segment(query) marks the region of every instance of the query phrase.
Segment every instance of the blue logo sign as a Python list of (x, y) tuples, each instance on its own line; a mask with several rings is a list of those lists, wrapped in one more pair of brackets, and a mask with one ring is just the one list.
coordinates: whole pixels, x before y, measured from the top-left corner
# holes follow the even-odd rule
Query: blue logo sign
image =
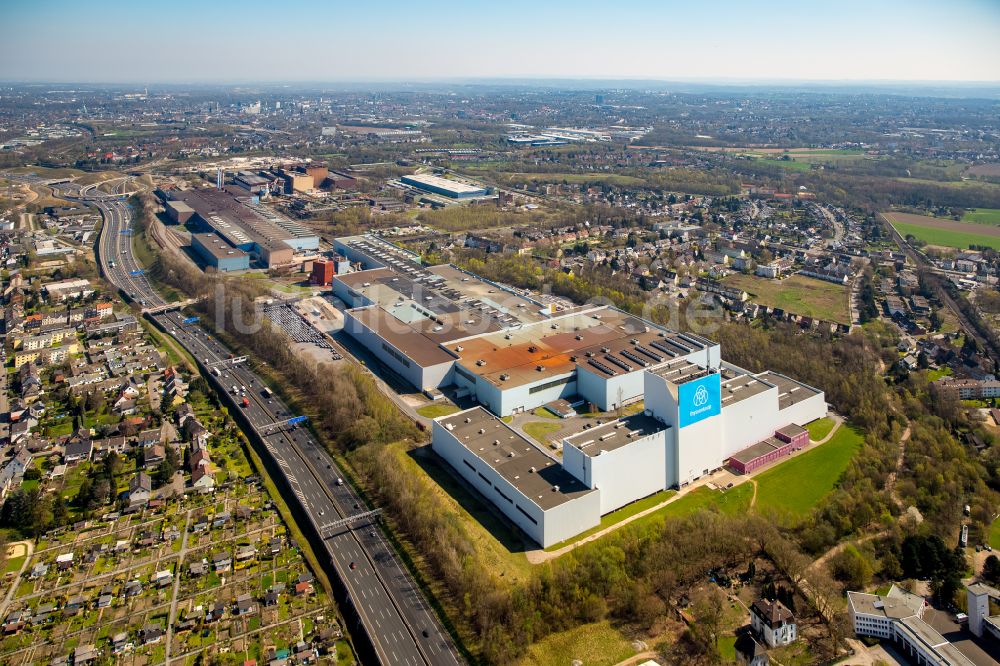
[(721, 379), (717, 372), (698, 379), (678, 386), (678, 397), (679, 427), (683, 428), (720, 413), (721, 409)]

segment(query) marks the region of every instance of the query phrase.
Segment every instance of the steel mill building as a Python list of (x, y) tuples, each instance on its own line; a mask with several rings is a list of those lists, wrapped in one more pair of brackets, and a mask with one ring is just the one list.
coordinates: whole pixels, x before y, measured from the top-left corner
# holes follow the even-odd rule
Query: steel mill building
[[(345, 304), (345, 330), (370, 350), (382, 363), (421, 390), (447, 388), (458, 399), (470, 399), (478, 406), (434, 421), (433, 448), (466, 480), (544, 548), (597, 525), (602, 515), (664, 489), (682, 487), (728, 464), (737, 473), (747, 473), (808, 444), (808, 434), (802, 426), (827, 414), (824, 392), (775, 372), (753, 373), (722, 360), (720, 345), (699, 335), (674, 331), (612, 307), (564, 307), (447, 265), (423, 267), (417, 257), (373, 235), (336, 239), (334, 249), (361, 270), (331, 277), (334, 292)], [(590, 403), (601, 410), (612, 410), (644, 399), (644, 411), (562, 436), (560, 459), (500, 420), (559, 401)]]

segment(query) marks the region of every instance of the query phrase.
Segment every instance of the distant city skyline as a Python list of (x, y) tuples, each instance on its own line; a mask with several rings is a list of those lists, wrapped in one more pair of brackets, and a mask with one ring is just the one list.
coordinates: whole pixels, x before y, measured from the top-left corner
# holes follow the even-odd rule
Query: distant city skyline
[(134, 3), (122, 1), (6, 0), (0, 13), (0, 81), (160, 83), (426, 81), (453, 79), (632, 79), (694, 81), (1000, 82), (1000, 0), (853, 0), (801, 2), (786, 0), (685, 2), (645, 0), (609, 4), (591, 0), (539, 2), (513, 0), (500, 4), (430, 0), (420, 4), (391, 1), (344, 5), (331, 3), (215, 2)]

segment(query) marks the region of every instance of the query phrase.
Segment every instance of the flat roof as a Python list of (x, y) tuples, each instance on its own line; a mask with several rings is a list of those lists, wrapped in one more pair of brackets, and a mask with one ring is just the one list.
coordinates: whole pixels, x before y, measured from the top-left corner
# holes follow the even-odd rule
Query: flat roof
[(292, 249), (286, 241), (293, 239), (296, 235), (281, 227), (275, 220), (267, 219), (256, 210), (240, 200), (236, 197), (247, 192), (237, 187), (232, 193), (228, 187), (225, 191), (210, 189), (188, 190), (172, 192), (173, 201), (182, 201), (188, 205), (218, 233), (234, 245), (253, 243), (269, 249)]
[(436, 419), (443, 426), (474, 455), (487, 464), (532, 502), (544, 511), (596, 491), (587, 487), (568, 472), (555, 460), (546, 455), (532, 443), (482, 407), (477, 406), (468, 410)]
[(348, 310), (352, 316), (381, 337), (386, 342), (404, 354), (421, 367), (428, 367), (454, 361), (454, 357), (442, 348), (439, 343), (428, 338), (418, 329), (393, 317), (377, 306), (370, 306)]
[(676, 385), (683, 384), (710, 374), (710, 370), (688, 360), (683, 358), (679, 358), (669, 362), (654, 371), (655, 374)]
[(770, 437), (730, 456), (731, 459), (744, 464), (748, 463), (753, 460), (770, 453), (775, 450), (780, 448), (786, 444), (772, 437)]
[(463, 368), (498, 386), (517, 386), (574, 372), (577, 365), (604, 378), (652, 368), (674, 357), (669, 354), (690, 353), (690, 348), (681, 349), (672, 343), (680, 334), (656, 328), (638, 317), (606, 307), (561, 315), (541, 322), (473, 338), (455, 341), (447, 347), (458, 356)]
[(474, 185), (433, 175), (425, 174), (405, 175), (399, 180), (408, 184), (426, 185), (443, 189), (460, 194), (479, 194), (487, 191), (487, 187), (480, 185)]
[(564, 437), (565, 441), (580, 449), (583, 453), (591, 457), (622, 448), (640, 439), (667, 429), (670, 427), (656, 419), (641, 413), (633, 415), (605, 423)]
[(924, 601), (921, 597), (908, 593), (893, 585), (888, 593), (882, 596), (851, 591), (847, 592), (849, 602), (858, 614), (879, 615), (892, 619), (900, 619), (916, 615), (919, 613)]
[(779, 429), (777, 432), (790, 438), (809, 433), (806, 429), (798, 425), (791, 423)]
[(232, 246), (216, 233), (197, 233), (191, 235), (192, 241), (197, 241), (199, 245), (208, 251), (214, 256), (219, 259), (228, 258), (233, 258), (246, 256), (246, 253), (238, 248)]
[(819, 391), (802, 383), (780, 374), (770, 371), (766, 371), (756, 375), (756, 377), (777, 386), (779, 391), (779, 410), (783, 410), (820, 393)]
[(166, 203), (167, 206), (172, 208), (177, 211), (182, 212), (194, 212), (192, 208), (184, 201), (168, 200)]
[(752, 375), (740, 375), (730, 379), (724, 380), (721, 385), (722, 407), (731, 405), (764, 392), (775, 388), (774, 386)]

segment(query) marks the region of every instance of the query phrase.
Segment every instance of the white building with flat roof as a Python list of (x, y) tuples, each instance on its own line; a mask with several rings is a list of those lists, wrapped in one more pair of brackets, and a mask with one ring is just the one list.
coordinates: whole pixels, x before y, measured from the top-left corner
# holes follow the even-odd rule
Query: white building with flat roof
[(855, 633), (859, 636), (870, 636), (894, 642), (896, 648), (919, 665), (950, 666), (971, 666), (975, 664), (922, 618), (927, 604), (924, 599), (893, 585), (886, 595), (876, 595), (857, 592), (848, 592), (849, 613)]

